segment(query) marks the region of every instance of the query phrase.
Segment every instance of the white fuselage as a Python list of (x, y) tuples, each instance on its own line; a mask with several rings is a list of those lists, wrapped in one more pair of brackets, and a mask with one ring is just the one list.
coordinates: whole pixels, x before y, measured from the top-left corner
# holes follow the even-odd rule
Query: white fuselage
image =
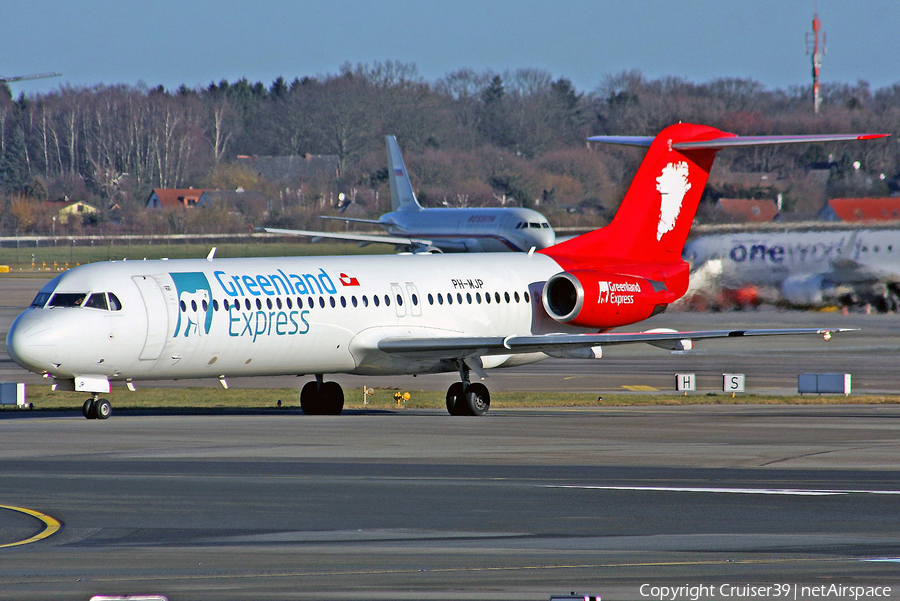
[[(353, 257), (132, 261), (91, 264), (66, 271), (46, 285), (33, 306), (16, 319), (7, 338), (9, 353), (21, 365), (60, 380), (94, 376), (112, 380), (217, 377), (260, 375), (340, 373), (389, 374), (455, 371), (454, 363), (431, 359), (400, 358), (377, 350), (377, 342), (387, 337), (505, 336), (574, 331), (548, 317), (539, 299), (545, 279), (562, 270), (552, 258), (539, 254), (497, 254), (489, 261), (474, 261), (467, 255), (416, 255)], [(484, 357), (484, 367), (526, 363), (545, 356), (537, 354)], [(78, 307), (67, 301), (88, 294), (102, 302), (104, 292), (111, 303), (94, 309), (90, 299)]]
[(499, 252), (508, 251), (527, 252), (530, 248), (543, 249), (555, 244), (555, 233), (545, 217), (533, 210), (521, 208), (429, 208), (418, 210), (404, 210), (387, 213), (380, 218), (380, 222), (385, 226), (389, 234), (431, 239), (436, 247), (450, 252)]

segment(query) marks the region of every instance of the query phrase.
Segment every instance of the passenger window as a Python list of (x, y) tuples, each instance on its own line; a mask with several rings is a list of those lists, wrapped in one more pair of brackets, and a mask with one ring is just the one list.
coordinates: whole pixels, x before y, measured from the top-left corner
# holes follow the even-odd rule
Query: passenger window
[(217, 300), (215, 298), (213, 301), (213, 310), (217, 312), (219, 309), (219, 305)]
[(472, 297), (471, 293), (467, 293), (466, 296), (467, 302), (468, 304), (472, 304)]
[(505, 291), (504, 296), (506, 303), (510, 303), (510, 296), (508, 292), (506, 292)]
[(390, 306), (390, 298), (388, 295), (384, 295), (384, 301), (386, 306)]
[(480, 293), (476, 293), (475, 297), (476, 299), (477, 304), (481, 304), (482, 301)]
[(366, 295), (363, 295), (362, 298), (362, 302), (364, 307), (368, 307), (368, 299)]
[(51, 307), (80, 307), (86, 298), (86, 293), (57, 293), (51, 298), (49, 305)]
[(428, 295), (428, 299), (429, 305), (433, 305), (434, 303), (434, 298), (432, 294), (430, 292)]
[(458, 304), (462, 304), (462, 297), (461, 293), (457, 293), (456, 296), (456, 297)]
[(249, 311), (250, 309), (251, 311), (251, 305), (250, 300), (245, 298), (245, 309)]
[(335, 308), (336, 305), (334, 297), (330, 297), (329, 300), (330, 304), (332, 308)]
[(85, 308), (86, 307), (104, 310), (108, 310), (108, 307), (106, 299), (105, 293), (93, 293), (87, 300), (84, 304)]
[(325, 301), (323, 297), (319, 297), (319, 304), (320, 308), (325, 308)]
[(491, 297), (490, 293), (486, 293), (485, 296), (485, 302), (488, 304), (492, 303), (491, 302)]
[(341, 306), (344, 308), (346, 308), (347, 304), (345, 297), (341, 296), (340, 299)]
[(514, 292), (514, 298), (516, 303), (519, 303), (520, 301), (520, 297), (518, 291)]
[(501, 298), (499, 292), (495, 292), (495, 300), (498, 305), (501, 301)]
[(450, 294), (448, 293), (447, 297), (447, 301), (448, 305), (452, 305), (453, 303), (453, 299), (452, 294)]
[(443, 297), (441, 293), (438, 293), (437, 297), (438, 303), (439, 305), (443, 305)]
[(119, 300), (116, 295), (110, 292), (106, 294), (108, 294), (109, 306), (112, 311), (120, 311), (122, 308), (121, 302)]
[(351, 302), (354, 308), (358, 307), (358, 302), (356, 297), (355, 296), (351, 296)]
[(261, 310), (262, 308), (262, 304), (261, 299), (257, 298), (256, 301), (256, 305), (258, 310)]
[(530, 301), (529, 293), (526, 291), (524, 294), (524, 301), (527, 303), (531, 302)]
[(418, 304), (418, 299), (416, 294), (412, 294), (411, 296), (412, 304), (415, 306), (419, 305)]
[(30, 306), (33, 308), (43, 308), (47, 302), (51, 295), (51, 293), (39, 292), (33, 301)]
[(281, 297), (277, 298), (276, 299), (276, 306), (279, 310), (282, 309), (282, 302), (280, 298)]
[(396, 297), (397, 302), (398, 306), (402, 306), (403, 302), (402, 296), (399, 294), (397, 294)]
[(378, 307), (380, 304), (379, 297), (376, 295), (374, 295), (373, 298), (373, 302), (376, 307)]
[(287, 297), (286, 299), (286, 303), (287, 307), (289, 310), (292, 309), (292, 301), (290, 297)]

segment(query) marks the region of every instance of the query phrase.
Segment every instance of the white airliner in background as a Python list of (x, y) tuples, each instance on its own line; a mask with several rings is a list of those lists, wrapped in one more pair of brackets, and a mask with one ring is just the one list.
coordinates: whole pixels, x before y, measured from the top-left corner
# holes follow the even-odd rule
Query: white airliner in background
[(849, 305), (867, 303), (885, 312), (900, 309), (900, 229), (842, 228), (799, 231), (763, 231), (704, 235), (687, 242), (683, 256), (697, 270), (713, 273), (706, 284), (707, 289), (738, 290), (747, 287), (767, 287), (774, 290), (776, 299), (803, 306), (819, 306), (825, 304)]
[(602, 345), (643, 342), (670, 349), (689, 349), (695, 339), (783, 334), (824, 334), (826, 339), (840, 329), (811, 329), (609, 332), (614, 327), (637, 323), (662, 311), (687, 291), (689, 269), (681, 254), (716, 152), (723, 148), (765, 144), (866, 139), (877, 135), (740, 137), (703, 125), (676, 124), (651, 137), (596, 137), (593, 141), (650, 147), (611, 225), (536, 252), (512, 253), (214, 259), (212, 251), (207, 259), (109, 262), (78, 266), (50, 280), (12, 325), (7, 338), (8, 353), (19, 365), (53, 379), (56, 389), (91, 393), (83, 408), (86, 417), (108, 418), (111, 404), (99, 394), (108, 393), (111, 382), (125, 382), (131, 389), (138, 380), (217, 377), (225, 386), (227, 377), (306, 374), (315, 376), (300, 391), (300, 407), (307, 414), (339, 414), (345, 398), (339, 383), (324, 380), (327, 373), (382, 375), (458, 372), (461, 378), (446, 391), (447, 408), (452, 415), (481, 415), (490, 408), (488, 387), (470, 379), (471, 373), (484, 378), (486, 369), (530, 363), (548, 357), (600, 358)]
[(386, 136), (389, 178), (391, 191), (392, 211), (381, 216), (378, 220), (338, 217), (322, 218), (375, 225), (385, 228), (388, 235), (377, 235), (268, 228), (261, 228), (265, 232), (355, 241), (362, 244), (381, 243), (392, 244), (401, 249), (414, 252), (494, 252), (511, 251), (526, 252), (532, 248), (539, 250), (555, 244), (555, 233), (546, 218), (534, 210), (523, 208), (422, 208), (415, 195), (396, 138), (392, 136)]

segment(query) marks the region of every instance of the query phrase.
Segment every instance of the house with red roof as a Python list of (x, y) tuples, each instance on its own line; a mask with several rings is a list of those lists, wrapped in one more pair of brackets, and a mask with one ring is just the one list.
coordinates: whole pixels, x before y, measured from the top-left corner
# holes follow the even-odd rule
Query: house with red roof
[(146, 204), (147, 208), (161, 209), (180, 208), (191, 208), (196, 206), (205, 190), (192, 188), (184, 189), (153, 189)]
[(821, 215), (823, 219), (832, 221), (857, 222), (900, 221), (900, 197), (882, 197), (880, 198), (838, 198), (829, 200)]

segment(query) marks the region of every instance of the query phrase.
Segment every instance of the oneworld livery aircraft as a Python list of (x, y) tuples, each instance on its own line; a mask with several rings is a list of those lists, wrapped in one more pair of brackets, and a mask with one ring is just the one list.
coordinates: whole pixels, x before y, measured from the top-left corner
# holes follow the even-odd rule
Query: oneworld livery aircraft
[(545, 217), (534, 210), (523, 208), (425, 208), (420, 205), (413, 191), (410, 179), (395, 136), (386, 136), (388, 171), (391, 192), (392, 212), (384, 214), (377, 220), (322, 216), (322, 218), (375, 225), (385, 228), (387, 235), (376, 235), (268, 228), (261, 230), (273, 233), (357, 241), (362, 245), (377, 243), (391, 244), (403, 250), (415, 252), (493, 252), (512, 251), (525, 252), (532, 248), (542, 249), (555, 244), (555, 232)]
[(82, 408), (87, 418), (108, 418), (112, 409), (104, 395), (112, 382), (125, 382), (131, 389), (138, 380), (217, 377), (227, 387), (226, 377), (313, 374), (300, 393), (301, 409), (308, 414), (339, 414), (345, 399), (340, 385), (323, 377), (335, 373), (382, 375), (458, 372), (461, 380), (448, 387), (447, 410), (454, 415), (483, 415), (490, 406), (488, 387), (471, 379), (471, 373), (483, 379), (488, 368), (526, 364), (547, 357), (600, 358), (602, 346), (642, 342), (669, 349), (689, 349), (696, 339), (786, 334), (821, 334), (827, 339), (841, 329), (788, 329), (610, 332), (659, 313), (687, 291), (689, 268), (680, 256), (717, 150), (738, 146), (868, 139), (882, 134), (761, 137), (741, 137), (702, 125), (676, 124), (650, 137), (595, 137), (592, 141), (650, 147), (613, 221), (607, 226), (534, 253), (460, 254), (214, 259), (139, 261), (95, 263), (74, 268), (49, 281), (11, 327), (7, 339), (8, 353), (19, 365), (53, 379), (56, 389), (90, 393)]

